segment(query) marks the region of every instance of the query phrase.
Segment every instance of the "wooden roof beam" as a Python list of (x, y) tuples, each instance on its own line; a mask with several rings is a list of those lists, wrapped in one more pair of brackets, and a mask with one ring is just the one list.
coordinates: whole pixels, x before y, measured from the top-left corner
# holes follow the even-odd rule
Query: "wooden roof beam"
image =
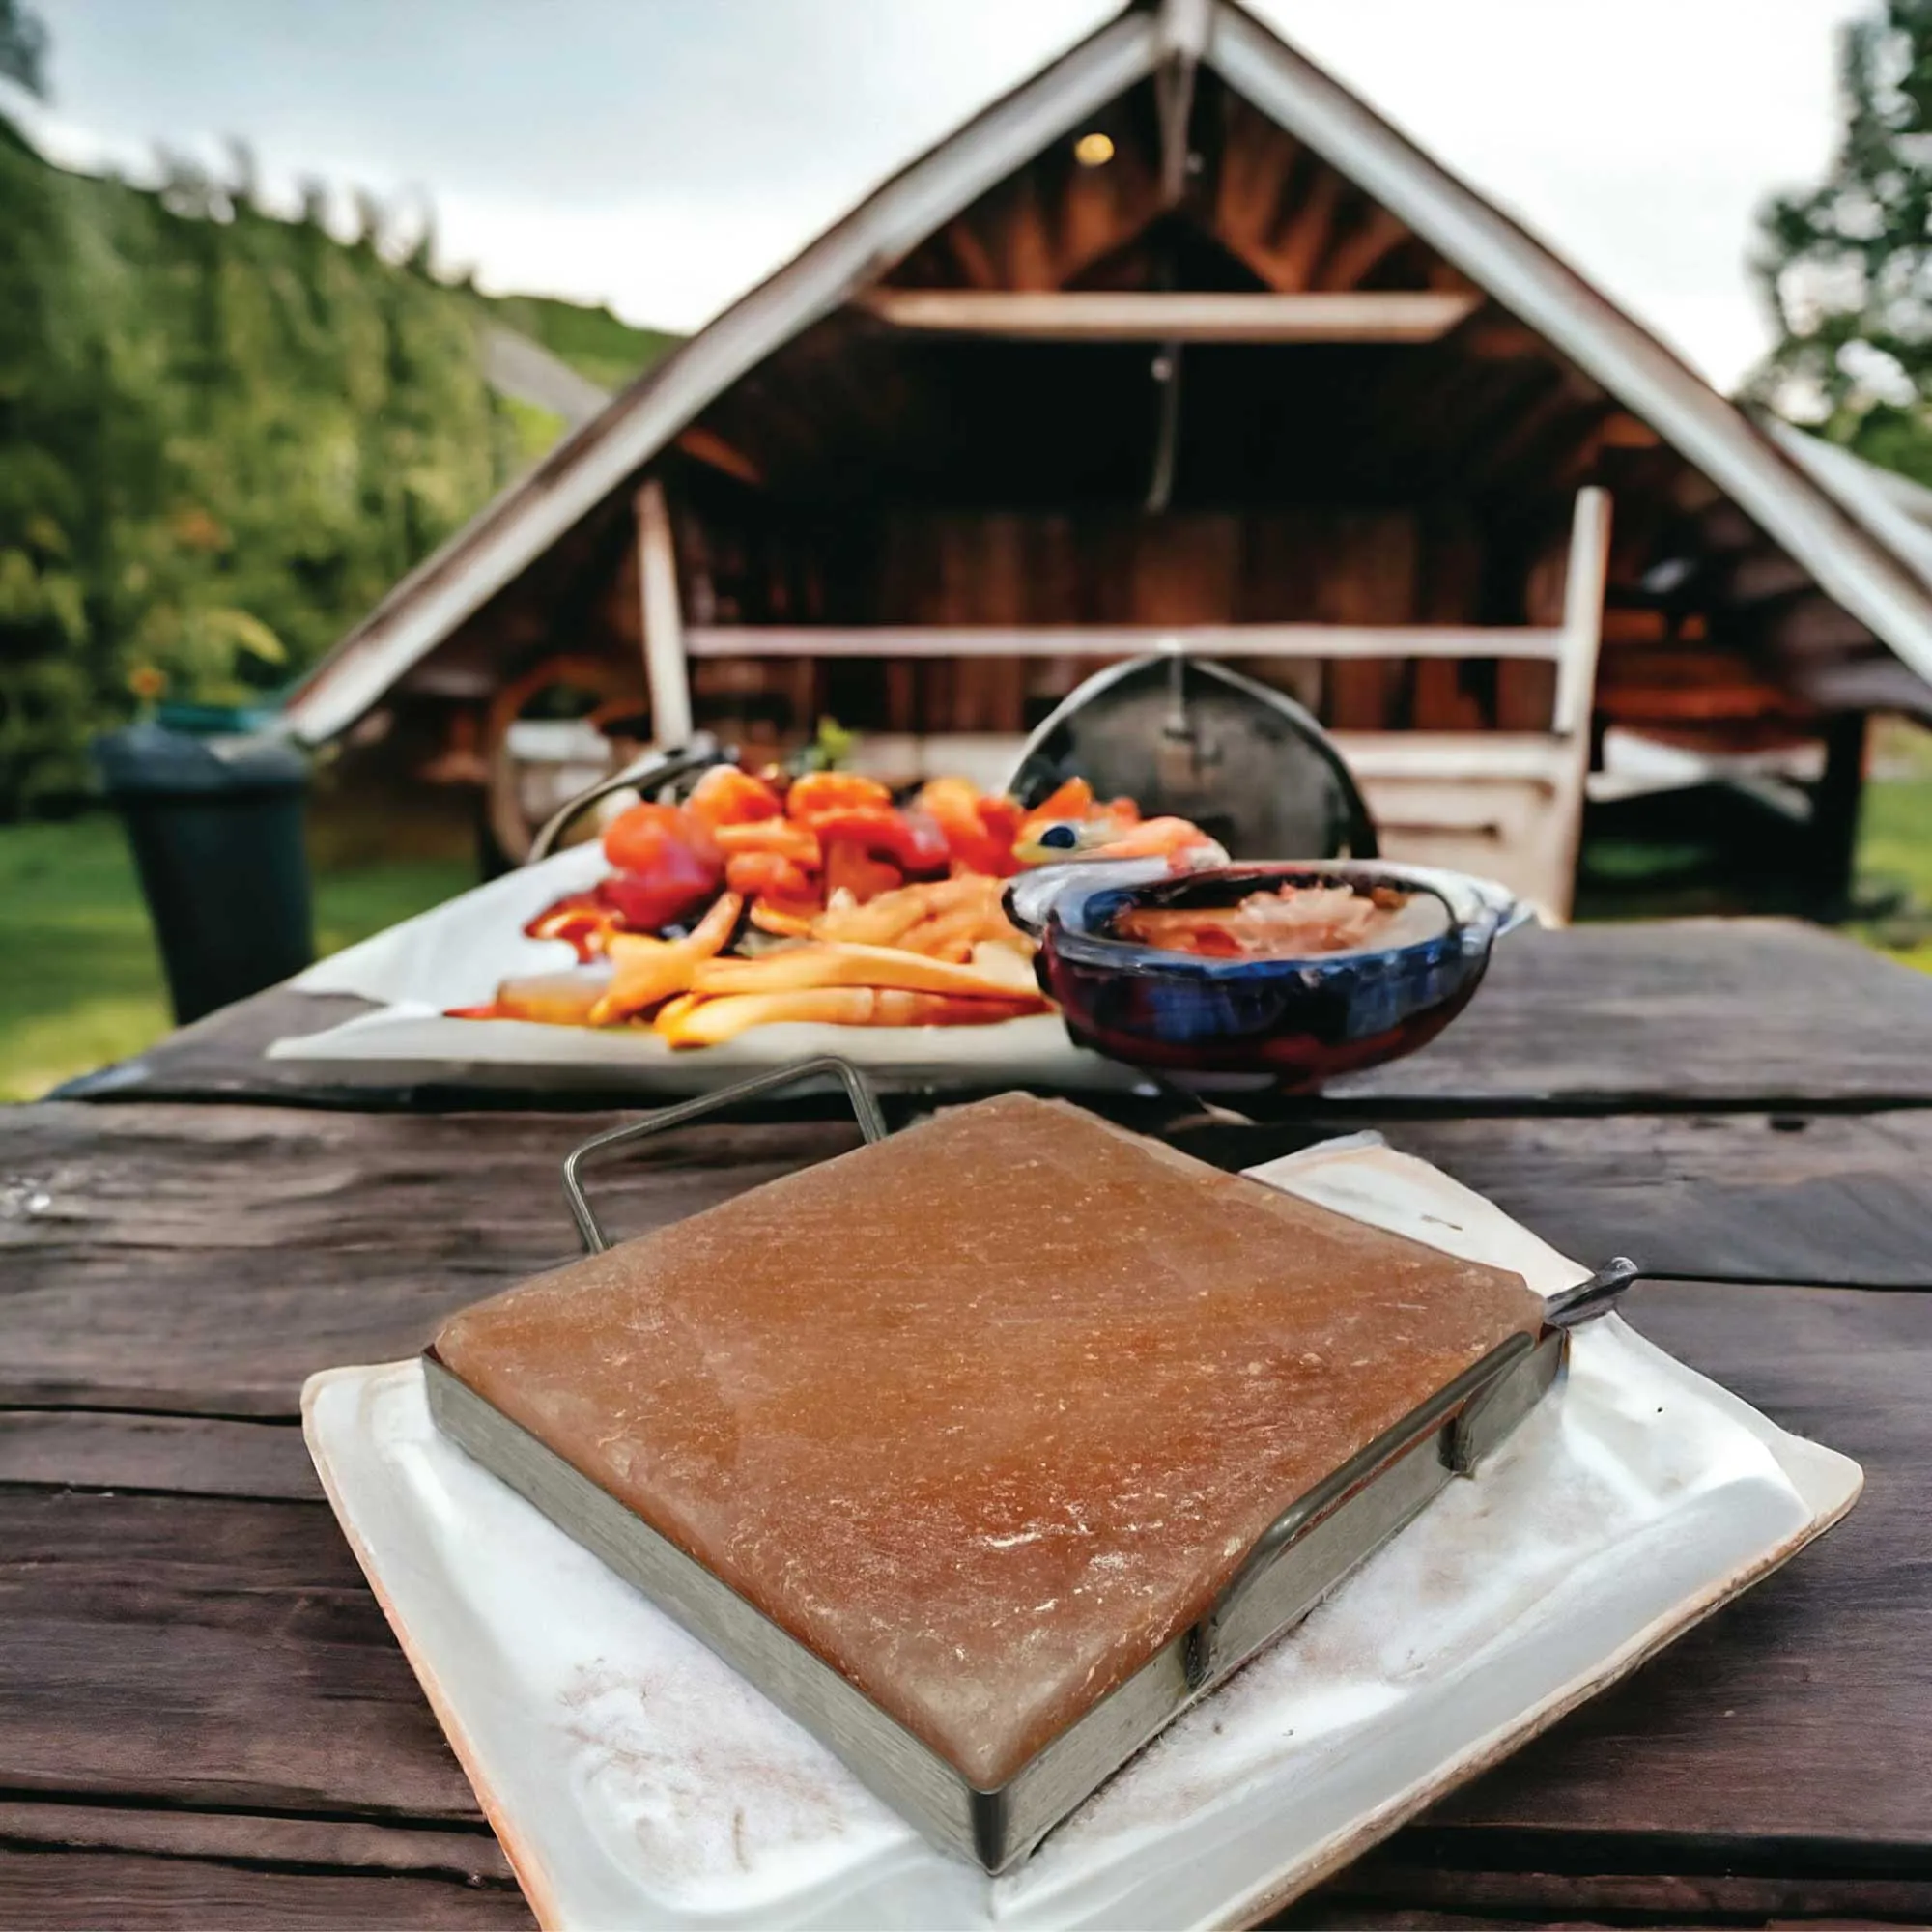
[(1273, 294), (1164, 292), (918, 290), (879, 287), (861, 295), (857, 305), (895, 327), (942, 333), (1052, 341), (1335, 342), (1412, 344), (1435, 342), (1462, 323), (1478, 305), (1478, 296), (1454, 291)]
[(1381, 262), (1400, 245), (1412, 239), (1409, 230), (1399, 219), (1380, 208), (1371, 208), (1358, 227), (1337, 244), (1321, 267), (1315, 285), (1326, 290), (1343, 291), (1355, 290)]
[(1256, 240), (1252, 251), (1266, 279), (1283, 292), (1307, 291), (1313, 282), (1315, 268), (1328, 242), (1342, 192), (1343, 181), (1334, 171), (1320, 163), (1305, 198), (1295, 207), (1277, 237)]
[(675, 446), (687, 456), (750, 487), (762, 488), (767, 478), (758, 463), (716, 432), (701, 424), (695, 424), (675, 437)]
[(691, 658), (751, 657), (869, 658), (1027, 658), (1136, 656), (1156, 651), (1214, 657), (1281, 657), (1350, 661), (1400, 658), (1562, 661), (1570, 645), (1570, 632), (1551, 626), (1349, 625), (1259, 622), (1223, 624), (970, 625), (691, 625), (682, 632)]

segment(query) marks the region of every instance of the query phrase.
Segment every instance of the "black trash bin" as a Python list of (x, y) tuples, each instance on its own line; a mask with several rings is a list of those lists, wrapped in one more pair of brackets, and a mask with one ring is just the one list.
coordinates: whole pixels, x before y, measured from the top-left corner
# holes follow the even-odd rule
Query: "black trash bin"
[(164, 962), (176, 1019), (183, 1024), (291, 976), (313, 959), (313, 931), (302, 810), (308, 779), (306, 762), (287, 741), (267, 735), (201, 738), (147, 722), (98, 739), (93, 749), (107, 790), (125, 823)]

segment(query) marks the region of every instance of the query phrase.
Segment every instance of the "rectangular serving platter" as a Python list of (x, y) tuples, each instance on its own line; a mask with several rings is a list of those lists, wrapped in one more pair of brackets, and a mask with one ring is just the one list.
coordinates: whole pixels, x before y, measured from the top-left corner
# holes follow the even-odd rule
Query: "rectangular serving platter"
[(487, 883), (317, 963), (288, 982), (294, 992), (352, 995), (377, 1003), (376, 1010), (270, 1043), (269, 1059), (380, 1067), (391, 1078), (485, 1077), (491, 1068), (515, 1069), (519, 1084), (567, 1091), (615, 1091), (673, 1094), (701, 1093), (816, 1055), (836, 1053), (860, 1065), (878, 1086), (899, 1090), (997, 1089), (1018, 1085), (1070, 1092), (1128, 1092), (1145, 1082), (1135, 1071), (1072, 1044), (1056, 1014), (1034, 1015), (980, 1027), (848, 1028), (795, 1023), (755, 1029), (717, 1047), (675, 1052), (647, 1028), (600, 1029), (449, 1018), (447, 1009), (488, 1002), (504, 978), (564, 968), (574, 955), (562, 942), (528, 940), (521, 927), (559, 897), (593, 884), (608, 869), (595, 844), (573, 848)]
[[(1022, 1927), (1242, 1923), (1272, 1910), (1642, 1660), (1816, 1536), (1854, 1502), (1861, 1478), (1846, 1458), (1789, 1435), (1609, 1317), (1572, 1337), (1571, 1371), (1470, 1481), (1444, 1488), (1298, 1627), (1201, 1697), (1024, 1859), (997, 1877), (937, 1850), (714, 1653), (444, 1437), (431, 1420), (419, 1363), (329, 1372), (303, 1391), (306, 1436), (338, 1517), (544, 1924), (557, 1926), (940, 1925)], [(1547, 1294), (1586, 1274), (1435, 1170), (1378, 1146), (1348, 1145), (1277, 1162), (1256, 1178), (1461, 1255), (1514, 1269)]]

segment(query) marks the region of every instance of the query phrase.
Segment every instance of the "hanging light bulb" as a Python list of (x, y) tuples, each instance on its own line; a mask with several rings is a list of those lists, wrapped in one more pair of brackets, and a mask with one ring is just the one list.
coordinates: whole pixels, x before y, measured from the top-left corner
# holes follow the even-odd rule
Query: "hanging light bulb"
[(1103, 165), (1113, 158), (1116, 149), (1113, 139), (1105, 132), (1094, 130), (1082, 135), (1074, 144), (1073, 153), (1077, 161), (1084, 167), (1095, 168)]

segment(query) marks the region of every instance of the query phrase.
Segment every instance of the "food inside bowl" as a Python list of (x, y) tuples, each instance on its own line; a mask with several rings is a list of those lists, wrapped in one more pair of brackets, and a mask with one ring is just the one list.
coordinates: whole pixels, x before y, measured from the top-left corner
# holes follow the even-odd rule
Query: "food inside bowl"
[(1037, 971), (1074, 1040), (1127, 1064), (1294, 1090), (1398, 1057), (1426, 1043), (1460, 1012), (1481, 981), (1493, 941), (1526, 916), (1505, 888), (1462, 874), (1380, 861), (1299, 860), (1233, 864), (1181, 872), (1121, 863), (1067, 867), (1009, 883), (1006, 899), (1017, 924), (1040, 941)]
[(1358, 889), (1350, 884), (1304, 885), (1289, 882), (1274, 890), (1252, 893), (1232, 906), (1156, 907), (1134, 905), (1120, 913), (1113, 926), (1117, 936), (1157, 949), (1220, 958), (1267, 958), (1319, 956), (1399, 943), (1395, 932), (1414, 895), (1383, 885)]

